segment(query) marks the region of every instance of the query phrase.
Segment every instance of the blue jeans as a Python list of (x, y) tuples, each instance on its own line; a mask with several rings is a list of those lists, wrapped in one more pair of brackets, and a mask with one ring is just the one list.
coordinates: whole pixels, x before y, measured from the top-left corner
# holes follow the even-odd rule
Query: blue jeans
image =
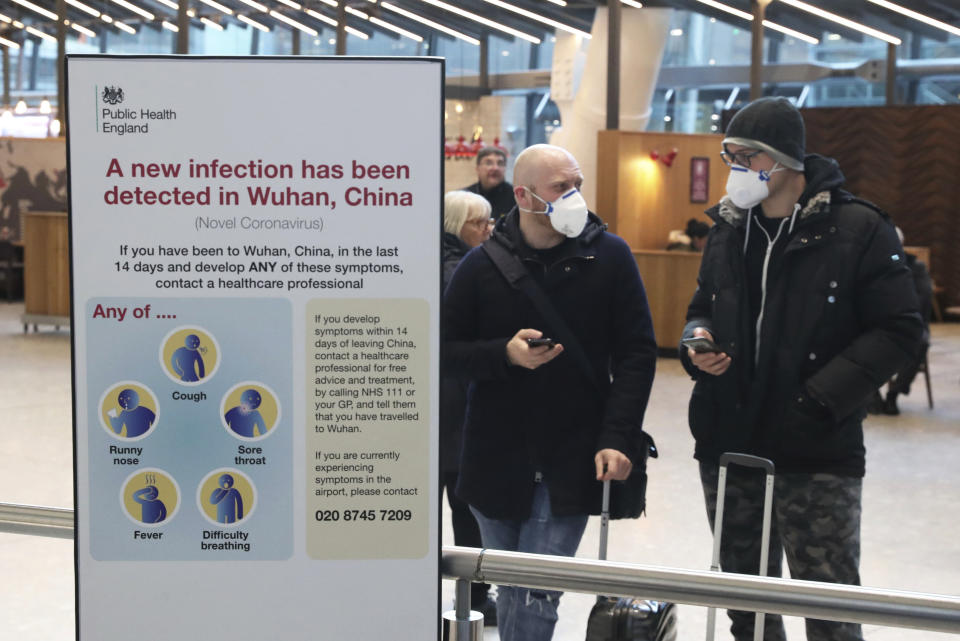
[[(557, 517), (551, 513), (549, 496), (546, 483), (537, 483), (534, 494), (530, 517), (526, 520), (501, 520), (487, 518), (477, 510), (471, 507), (479, 525), (484, 548), (563, 556), (571, 556), (575, 554), (588, 520), (587, 515)], [(497, 610), (498, 630), (501, 641), (551, 641), (557, 618), (557, 608), (562, 592), (541, 590), (507, 586), (498, 586)]]

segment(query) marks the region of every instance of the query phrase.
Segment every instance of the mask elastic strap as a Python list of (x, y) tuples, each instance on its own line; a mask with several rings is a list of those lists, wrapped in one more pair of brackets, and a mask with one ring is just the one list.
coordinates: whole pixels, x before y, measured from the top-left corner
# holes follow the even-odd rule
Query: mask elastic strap
[(527, 213), (546, 215), (550, 214), (551, 207), (549, 203), (540, 197), (527, 187), (524, 187), (524, 189), (528, 190), (531, 196), (544, 203), (547, 208), (542, 212), (524, 208), (517, 205), (518, 210), (522, 212)]

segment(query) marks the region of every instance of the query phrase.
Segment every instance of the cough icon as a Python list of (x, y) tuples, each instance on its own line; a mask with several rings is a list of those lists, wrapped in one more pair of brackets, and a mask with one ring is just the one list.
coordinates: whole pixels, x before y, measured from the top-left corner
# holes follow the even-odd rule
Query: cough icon
[(175, 350), (171, 360), (171, 366), (182, 382), (196, 382), (205, 377), (205, 370), (204, 361), (200, 349), (200, 338), (195, 334), (189, 334), (185, 339), (184, 346)]
[(215, 337), (208, 331), (198, 326), (183, 326), (170, 331), (161, 342), (159, 355), (160, 363), (166, 375), (172, 380), (182, 385), (195, 386), (201, 385), (211, 379), (218, 369), (222, 355)]

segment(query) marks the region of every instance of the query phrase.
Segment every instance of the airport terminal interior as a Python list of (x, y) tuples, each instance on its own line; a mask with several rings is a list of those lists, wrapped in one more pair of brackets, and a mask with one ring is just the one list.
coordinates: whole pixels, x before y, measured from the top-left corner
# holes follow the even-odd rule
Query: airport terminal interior
[[(531, 144), (550, 142), (570, 149), (581, 162), (586, 202), (630, 245), (646, 286), (661, 354), (644, 428), (655, 437), (661, 458), (650, 462), (647, 512), (643, 518), (611, 524), (609, 560), (703, 571), (710, 565), (711, 539), (686, 415), (693, 383), (674, 354), (699, 265), (698, 252), (664, 252), (670, 238), (722, 196), (728, 172), (720, 158), (722, 132), (735, 111), (757, 96), (785, 96), (801, 109), (807, 124), (807, 149), (837, 158), (851, 190), (886, 209), (905, 234), (904, 245), (928, 266), (933, 280), (934, 310), (927, 370), (899, 400), (899, 415), (870, 414), (864, 424), (867, 453), (863, 498), (861, 578), (865, 586), (960, 597), (960, 465), (960, 255), (956, 210), (960, 187), (960, 3), (955, 0), (622, 0), (613, 11), (606, 0), (245, 0), (0, 0), (0, 50), (4, 72), (0, 110), (0, 364), (0, 417), (0, 503), (73, 508), (73, 444), (63, 91), (58, 69), (62, 54), (262, 56), (439, 56), (445, 62), (444, 190), (460, 189), (478, 180), (474, 162), (480, 148), (494, 145), (506, 155), (508, 182), (518, 153)], [(0, 533), (0, 639), (57, 641), (74, 639), (74, 552), (71, 540)], [(556, 641), (582, 640), (594, 596), (569, 593), (561, 601)], [(949, 634), (867, 625), (869, 641), (945, 640)], [(706, 609), (680, 604), (678, 640), (704, 638)], [(599, 520), (592, 516), (576, 556), (593, 559), (598, 552)], [(454, 545), (449, 508), (443, 501), (442, 544)], [(314, 106), (290, 105), (308, 135)], [(621, 51), (619, 80), (607, 74), (608, 53)], [(789, 639), (803, 639), (803, 619), (787, 618)], [(454, 584), (443, 580), (441, 610), (452, 609)], [(731, 639), (721, 615), (719, 639)], [(497, 640), (496, 628), (487, 627), (483, 638)], [(17, 189), (21, 195), (7, 200), (1, 191)], [(19, 203), (24, 219), (8, 218)]]
[[(960, 549), (955, 540), (960, 517), (960, 468), (956, 463), (960, 421), (960, 323), (933, 324), (933, 338), (929, 357), (934, 408), (929, 409), (923, 380), (918, 379), (910, 395), (900, 400), (900, 416), (871, 416), (866, 420), (867, 472), (864, 483), (861, 576), (865, 586), (960, 596)], [(0, 375), (0, 411), (5, 418), (4, 435), (0, 443), (0, 484), (3, 502), (71, 508), (73, 495), (69, 333), (49, 327), (37, 333), (24, 333), (20, 320), (23, 304), (0, 304), (0, 361), (10, 364)], [(708, 569), (712, 547), (690, 435), (684, 419), (692, 383), (675, 358), (660, 358), (645, 426), (655, 437), (662, 456), (649, 465), (650, 480), (647, 515), (638, 520), (611, 523), (609, 560), (688, 569)], [(73, 541), (0, 533), (0, 564), (4, 578), (0, 590), (0, 614), (6, 639), (21, 641), (66, 641), (73, 638), (74, 616)], [(555, 640), (564, 641), (582, 640), (593, 596), (571, 593), (562, 597)], [(864, 630), (870, 641), (920, 641), (955, 638), (949, 634), (870, 626)], [(679, 640), (690, 641), (704, 638), (706, 619), (704, 608), (679, 606)], [(596, 558), (600, 519), (592, 517), (578, 552), (579, 557)], [(454, 582), (442, 582), (442, 610), (452, 609)], [(803, 638), (803, 620), (787, 618), (786, 626), (791, 639)], [(448, 509), (444, 503), (443, 544), (453, 545)], [(498, 639), (494, 628), (486, 628), (484, 639)]]

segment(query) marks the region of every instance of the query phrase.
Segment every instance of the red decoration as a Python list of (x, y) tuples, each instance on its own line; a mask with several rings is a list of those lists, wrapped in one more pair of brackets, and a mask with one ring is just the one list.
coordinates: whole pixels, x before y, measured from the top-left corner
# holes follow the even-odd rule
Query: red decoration
[(461, 134), (457, 139), (457, 143), (455, 147), (454, 154), (457, 159), (467, 158), (471, 155), (469, 147), (465, 143), (465, 137)]
[(679, 152), (679, 148), (673, 148), (669, 153), (664, 156), (661, 160), (667, 167), (672, 167), (672, 165)]
[(471, 145), (470, 144), (471, 155), (475, 156), (478, 152), (484, 148), (484, 144), (482, 140), (482, 137), (478, 135)]

